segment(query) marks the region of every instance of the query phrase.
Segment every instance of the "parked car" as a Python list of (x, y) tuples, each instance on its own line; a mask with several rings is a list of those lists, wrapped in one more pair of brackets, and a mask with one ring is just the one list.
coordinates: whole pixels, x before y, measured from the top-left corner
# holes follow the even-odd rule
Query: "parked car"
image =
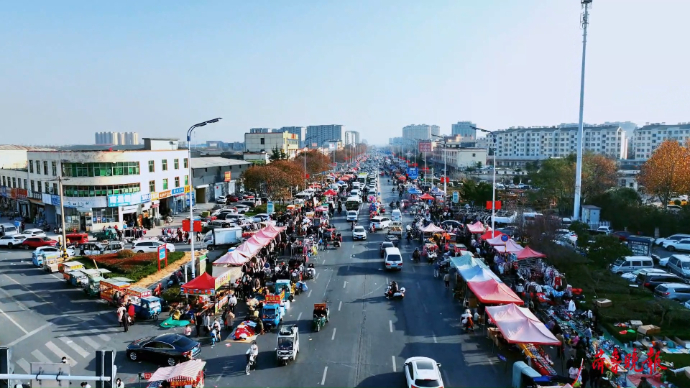
[(239, 196), (232, 195), (228, 195), (227, 197), (226, 195), (226, 201), (229, 202), (238, 202), (241, 198), (237, 197)]
[(616, 231), (611, 234), (611, 235), (617, 237), (620, 241), (624, 241), (632, 234), (626, 231)]
[(236, 209), (238, 213), (246, 213), (249, 209), (249, 207), (248, 206), (243, 204), (244, 203), (233, 202), (228, 204)]
[(684, 283), (683, 279), (675, 275), (671, 274), (658, 274), (652, 273), (650, 274), (639, 274), (636, 280), (637, 284), (646, 288), (653, 291), (658, 285), (666, 283), (677, 283), (682, 284)]
[(45, 237), (28, 237), (23, 241), (21, 245), (24, 249), (28, 250), (30, 249), (34, 249), (45, 246), (56, 246), (58, 241)]
[[(41, 246), (43, 247), (36, 248), (32, 254), (33, 257), (41, 256), (45, 258), (60, 257), (62, 254), (61, 250), (55, 246)], [(73, 257), (76, 252), (74, 248), (66, 248), (67, 253), (69, 257)]]
[(654, 242), (655, 245), (660, 245), (663, 247), (664, 242), (678, 241), (682, 239), (685, 239), (690, 238), (690, 234), (675, 234), (665, 238), (657, 238)]
[(144, 253), (157, 252), (160, 245), (165, 245), (168, 252), (175, 252), (175, 247), (173, 244), (156, 241), (150, 240), (152, 241), (138, 241), (134, 242), (132, 249), (135, 252), (140, 253)]
[(256, 214), (253, 218), (254, 222), (262, 222), (267, 221), (271, 218), (270, 217), (267, 213), (259, 213), (261, 214)]
[(445, 387), (440, 371), (441, 364), (430, 358), (424, 357), (414, 357), (406, 359), (404, 365), (404, 370), (406, 381), (406, 388), (420, 387), (429, 388), (441, 388)]
[(353, 231), (353, 240), (366, 240), (367, 238), (367, 233), (364, 227), (362, 226), (356, 226)]
[(576, 245), (578, 237), (576, 233), (570, 230), (566, 229), (557, 229), (555, 233), (557, 238), (561, 239), (566, 240)]
[(664, 242), (663, 245), (664, 248), (672, 252), (675, 251), (690, 251), (690, 238), (686, 238), (684, 239)]
[(221, 204), (225, 204), (227, 201), (226, 197), (222, 196), (220, 196), (216, 198), (216, 203)]
[(690, 285), (686, 284), (672, 283), (667, 284), (665, 283), (657, 286), (654, 291), (655, 296), (672, 300), (680, 302), (685, 302), (690, 300)]
[(17, 247), (21, 245), (23, 241), (28, 237), (24, 235), (5, 235), (7, 236), (0, 237), (0, 246), (5, 247), (12, 249)]
[(649, 274), (653, 273), (662, 274), (668, 274), (668, 272), (664, 270), (652, 268), (645, 268), (641, 269), (638, 269), (632, 272), (622, 273), (621, 277), (631, 282), (635, 282), (636, 279), (639, 274)]
[(608, 226), (599, 226), (596, 231), (599, 233), (604, 234), (610, 234), (614, 231)]
[(46, 233), (41, 229), (33, 228), (29, 229), (27, 229), (20, 233), (28, 237), (46, 237)]
[(182, 335), (169, 333), (156, 336), (139, 339), (134, 341), (127, 346), (126, 355), (129, 360), (137, 362), (144, 360), (152, 361), (159, 364), (165, 364), (170, 366), (174, 366), (178, 363), (193, 359), (199, 355), (200, 351), (200, 343)]

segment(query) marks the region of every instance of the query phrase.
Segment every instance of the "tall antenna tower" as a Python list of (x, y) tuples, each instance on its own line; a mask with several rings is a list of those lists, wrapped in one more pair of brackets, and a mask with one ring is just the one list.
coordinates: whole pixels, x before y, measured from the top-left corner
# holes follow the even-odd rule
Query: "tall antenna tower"
[(583, 126), (584, 97), (585, 77), (586, 51), (587, 43), (587, 29), (589, 22), (589, 8), (592, 4), (592, 0), (581, 0), (581, 4), (583, 8), (581, 19), (581, 24), (583, 31), (583, 44), (582, 53), (581, 76), (580, 99), (577, 145), (576, 183), (575, 184), (573, 220), (580, 220), (581, 193), (582, 179), (583, 147), (584, 127)]

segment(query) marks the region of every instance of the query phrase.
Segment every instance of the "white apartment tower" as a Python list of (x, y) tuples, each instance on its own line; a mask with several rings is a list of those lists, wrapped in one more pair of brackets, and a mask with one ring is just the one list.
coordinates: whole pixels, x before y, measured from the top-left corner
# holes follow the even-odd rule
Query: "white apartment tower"
[(402, 137), (406, 139), (423, 140), (431, 140), (433, 136), (440, 136), (440, 127), (436, 125), (417, 124), (413, 124), (403, 127), (402, 133)]
[(95, 145), (140, 145), (139, 135), (137, 132), (95, 132)]
[(345, 137), (344, 144), (347, 145), (356, 145), (360, 143), (360, 135), (358, 131), (346, 131), (345, 133)]
[(690, 122), (685, 123), (673, 124), (668, 125), (665, 123), (649, 124), (648, 122), (645, 126), (638, 128), (633, 131), (633, 151), (635, 159), (649, 159), (653, 153), (664, 140), (674, 140), (684, 144), (690, 137)]
[(476, 139), (476, 124), (469, 121), (459, 121), (458, 123), (452, 124), (452, 128), (451, 135), (459, 135), (463, 138), (468, 139)]

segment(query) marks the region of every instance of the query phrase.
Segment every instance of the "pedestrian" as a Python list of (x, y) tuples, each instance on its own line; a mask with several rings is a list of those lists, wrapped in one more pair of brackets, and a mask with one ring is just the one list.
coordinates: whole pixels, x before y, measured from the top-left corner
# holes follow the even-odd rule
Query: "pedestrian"
[(128, 332), (129, 322), (129, 315), (126, 313), (125, 312), (122, 316), (122, 320), (121, 322), (124, 329), (124, 332)]
[(189, 338), (191, 335), (192, 330), (190, 326), (191, 325), (186, 325), (184, 331), (184, 335)]
[(121, 379), (119, 378), (117, 378), (116, 381), (115, 388), (125, 388), (125, 386)]
[(583, 367), (582, 370), (581, 375), (582, 383), (581, 388), (586, 388), (587, 385), (589, 380), (589, 371), (587, 367)]
[(87, 382), (82, 382), (81, 385), (82, 388), (91, 388), (91, 385)]
[(447, 273), (446, 273), (443, 278), (445, 284), (445, 288), (448, 289), (449, 289), (450, 281), (450, 275)]
[(202, 311), (201, 313), (200, 311), (196, 313), (195, 316), (194, 322), (196, 327), (196, 336), (199, 337), (200, 337), (201, 333), (201, 328), (203, 324), (203, 318)]
[(210, 333), (211, 330), (211, 326), (210, 313), (207, 312), (203, 317), (203, 324), (205, 328), (206, 332), (206, 334)]
[(61, 360), (61, 361), (63, 364), (67, 364), (68, 362), (68, 361), (67, 357), (65, 357), (63, 356)]
[(120, 305), (116, 311), (118, 319), (119, 325), (121, 328), (124, 315), (126, 310), (124, 306)]

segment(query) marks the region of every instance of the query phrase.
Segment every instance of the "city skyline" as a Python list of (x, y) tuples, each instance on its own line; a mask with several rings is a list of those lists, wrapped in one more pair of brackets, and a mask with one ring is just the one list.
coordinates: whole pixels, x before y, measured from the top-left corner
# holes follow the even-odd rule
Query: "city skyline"
[[(2, 103), (6, 126), (20, 131), (8, 131), (4, 142), (15, 144), (75, 144), (97, 132), (138, 132), (145, 137), (184, 137), (187, 127), (210, 117), (225, 117), (220, 124), (195, 131), (194, 144), (208, 140), (241, 141), (248, 128), (339, 123), (361, 134), (370, 144), (384, 144), (408, 123), (423, 122), (440, 124), (442, 134), (449, 134), (453, 123), (465, 119), (490, 130), (539, 124), (577, 121), (581, 37), (579, 1), (546, 3), (535, 1), (488, 4), (436, 1), (427, 3), (355, 2), (349, 4), (298, 2), (287, 5), (208, 2), (201, 4), (175, 3), (163, 10), (149, 4), (118, 4), (48, 3), (41, 12), (23, 3), (7, 4), (8, 21), (5, 27), (6, 54), (0, 62), (5, 90)], [(688, 121), (684, 103), (690, 78), (682, 66), (687, 56), (682, 49), (682, 17), (690, 8), (690, 2), (656, 1), (653, 10), (643, 1), (596, 1), (590, 15), (585, 121), (595, 123), (617, 120), (676, 123)], [(222, 24), (202, 23), (179, 29), (186, 19), (206, 20), (220, 14), (227, 19)], [(39, 138), (22, 136), (25, 130), (37, 131), (46, 128)], [(255, 29), (265, 16), (273, 22), (265, 28)], [(635, 20), (645, 20), (644, 29)]]

